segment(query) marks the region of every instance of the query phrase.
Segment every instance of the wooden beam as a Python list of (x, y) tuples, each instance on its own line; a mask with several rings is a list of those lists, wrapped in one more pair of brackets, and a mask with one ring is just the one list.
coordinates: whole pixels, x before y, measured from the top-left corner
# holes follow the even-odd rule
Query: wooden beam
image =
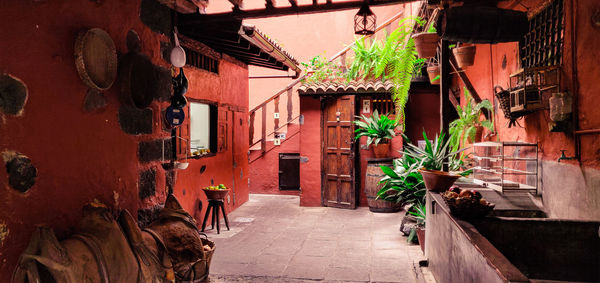
[(296, 0), (288, 0), (292, 7), (297, 7), (298, 6)]
[(241, 8), (243, 8), (243, 0), (229, 0), (230, 3), (234, 5), (234, 10)]
[(267, 10), (271, 10), (275, 7), (274, 6), (273, 0), (266, 0), (265, 5), (265, 6)]
[[(233, 17), (238, 19), (255, 18), (263, 18), (290, 15), (319, 13), (352, 9), (357, 9), (361, 7), (364, 2), (363, 0), (351, 0), (353, 1), (339, 2), (334, 3), (330, 1), (324, 4), (315, 4), (314, 2), (308, 5), (300, 5), (293, 7), (275, 7), (271, 9), (259, 9), (247, 10), (235, 9), (231, 12), (199, 15), (199, 14), (191, 15), (186, 24), (205, 24), (211, 20), (225, 19)], [(392, 5), (395, 4), (411, 2), (413, 0), (370, 0), (370, 6)], [(241, 0), (229, 0), (232, 1), (240, 1), (241, 4)]]
[[(480, 96), (478, 94), (467, 75), (459, 66), (458, 68), (458, 64), (454, 55), (451, 51), (449, 57), (450, 61), (450, 65), (454, 72), (458, 74), (459, 77), (464, 84), (467, 89), (470, 93), (473, 99), (476, 103), (480, 103), (482, 100)], [(490, 113), (485, 109), (483, 109), (483, 113), (487, 120), (490, 118)]]

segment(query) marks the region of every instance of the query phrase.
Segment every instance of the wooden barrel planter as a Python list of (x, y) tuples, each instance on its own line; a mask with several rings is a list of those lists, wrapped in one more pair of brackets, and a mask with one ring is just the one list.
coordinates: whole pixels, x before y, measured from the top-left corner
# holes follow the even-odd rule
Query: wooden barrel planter
[(519, 41), (527, 31), (528, 27), (528, 21), (526, 12), (482, 6), (460, 6), (443, 10), (436, 25), (438, 34), (442, 39), (467, 43), (489, 43), (510, 42)]
[(370, 211), (375, 212), (391, 213), (400, 211), (403, 204), (377, 199), (377, 194), (381, 186), (379, 182), (385, 175), (380, 168), (380, 166), (384, 166), (393, 167), (393, 159), (389, 158), (375, 158), (373, 159), (367, 159), (368, 162), (366, 171), (365, 186), (365, 191), (369, 208)]

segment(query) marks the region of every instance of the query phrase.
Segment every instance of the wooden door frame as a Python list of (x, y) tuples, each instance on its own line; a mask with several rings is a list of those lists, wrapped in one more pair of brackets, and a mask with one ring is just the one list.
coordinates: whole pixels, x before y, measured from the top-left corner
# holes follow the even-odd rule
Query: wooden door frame
[[(321, 206), (330, 207), (346, 208), (348, 207), (325, 205), (325, 197), (326, 177), (325, 162), (327, 154), (325, 146), (325, 124), (326, 114), (324, 112), (327, 100), (332, 99), (337, 99), (341, 96), (352, 96), (354, 101), (354, 107), (351, 119), (353, 122), (358, 106), (356, 102), (358, 95), (346, 94), (339, 94), (341, 95), (321, 96), (320, 99), (321, 104), (320, 111), (320, 138), (321, 146), (320, 144), (321, 156)], [(360, 143), (353, 142), (351, 149), (353, 156), (352, 185), (355, 191), (354, 207), (350, 209), (355, 209), (359, 206), (360, 200), (360, 184), (356, 181), (361, 179), (356, 177), (357, 167), (357, 163), (360, 170), (360, 159), (357, 153), (358, 153), (357, 146)]]

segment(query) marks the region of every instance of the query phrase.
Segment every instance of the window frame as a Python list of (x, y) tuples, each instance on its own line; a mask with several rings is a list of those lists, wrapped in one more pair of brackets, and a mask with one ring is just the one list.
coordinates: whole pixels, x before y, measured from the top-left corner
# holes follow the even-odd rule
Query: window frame
[[(206, 154), (202, 155), (196, 158), (216, 156), (218, 147), (218, 128), (219, 124), (218, 117), (218, 110), (219, 106), (217, 102), (212, 101), (208, 100), (191, 98), (186, 98), (188, 99), (188, 103), (185, 108), (187, 118), (185, 124), (186, 129), (187, 127), (187, 134), (183, 134), (184, 127), (179, 127), (178, 132), (179, 136), (186, 140), (187, 151), (189, 156), (192, 157), (193, 155), (191, 147), (191, 104), (194, 103), (204, 104), (209, 106), (209, 148), (210, 152)], [(178, 142), (179, 144), (179, 149), (178, 154), (186, 151), (182, 151), (182, 142)]]

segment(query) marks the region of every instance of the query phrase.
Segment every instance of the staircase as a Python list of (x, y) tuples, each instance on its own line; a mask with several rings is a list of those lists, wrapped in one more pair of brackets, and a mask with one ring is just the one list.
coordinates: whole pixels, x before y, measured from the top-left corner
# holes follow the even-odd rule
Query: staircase
[[(294, 90), (301, 84), (303, 80), (310, 72), (308, 72), (293, 81), (280, 91), (249, 111), (249, 165), (277, 147), (274, 143), (276, 134), (284, 133), (286, 135), (285, 139), (279, 139), (282, 144), (299, 134), (300, 128), (300, 113), (293, 113), (294, 109)], [(401, 11), (377, 27), (375, 34), (385, 28), (389, 34), (392, 29), (392, 24), (405, 14)], [(341, 65), (345, 65), (346, 53), (351, 50), (352, 43), (330, 58), (328, 62), (333, 62), (338, 59)], [(272, 118), (273, 126), (272, 130), (267, 129), (267, 120)], [(286, 106), (284, 112), (280, 106), (282, 97), (286, 102)], [(286, 117), (279, 116), (281, 112), (287, 113)], [(367, 35), (362, 37), (370, 38), (373, 35)], [(259, 118), (257, 121), (257, 112)]]

